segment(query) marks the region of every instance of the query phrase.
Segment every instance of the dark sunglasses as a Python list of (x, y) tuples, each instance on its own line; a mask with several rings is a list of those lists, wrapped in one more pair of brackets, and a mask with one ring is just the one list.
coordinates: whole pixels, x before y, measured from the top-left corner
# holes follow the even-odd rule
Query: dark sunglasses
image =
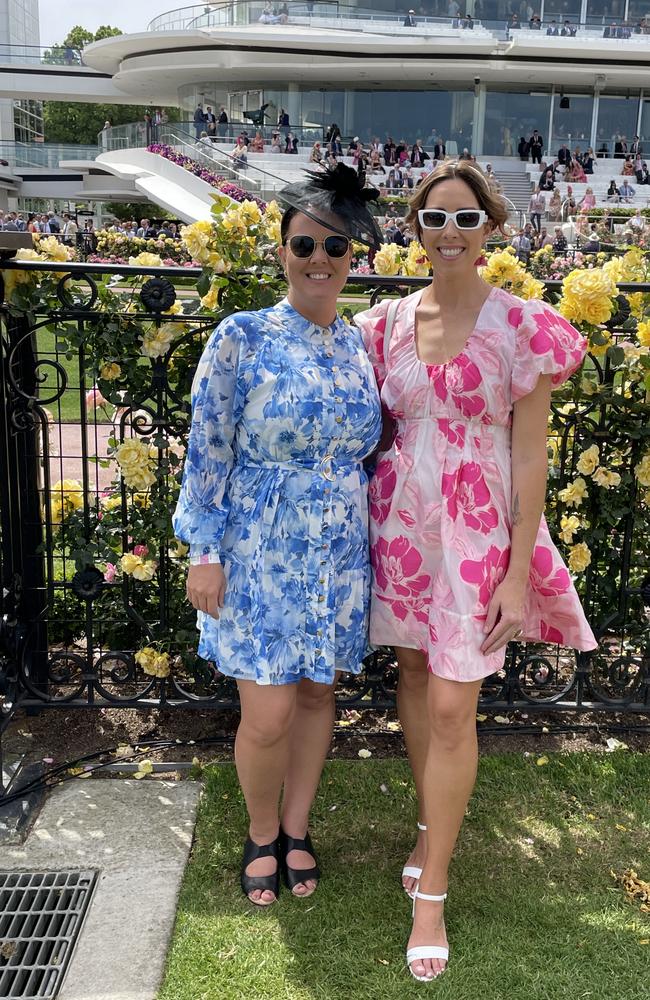
[(323, 246), (326, 254), (331, 258), (343, 258), (347, 253), (350, 247), (350, 241), (348, 237), (341, 235), (332, 235), (327, 237), (322, 241), (316, 241), (313, 237), (305, 235), (295, 235), (285, 240), (294, 256), (304, 259), (311, 257), (317, 246)]

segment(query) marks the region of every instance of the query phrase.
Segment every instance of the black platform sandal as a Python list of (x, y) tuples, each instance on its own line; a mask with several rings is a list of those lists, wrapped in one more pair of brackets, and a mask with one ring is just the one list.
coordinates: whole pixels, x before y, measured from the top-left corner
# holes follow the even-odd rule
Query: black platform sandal
[[(310, 879), (318, 881), (321, 875), (315, 851), (308, 831), (304, 839), (293, 838), (280, 829), (279, 840), (281, 859), (282, 874), (287, 886), (292, 893), (295, 886)], [(287, 862), (288, 853), (294, 850), (304, 851), (312, 855), (315, 861), (314, 867), (306, 869), (296, 869), (289, 866)], [(297, 898), (301, 898), (298, 894)]]
[[(280, 866), (279, 843), (278, 839), (266, 845), (258, 845), (248, 836), (244, 848), (241, 871), (241, 886), (244, 893), (253, 905), (264, 907), (272, 905), (279, 898), (280, 886)], [(255, 876), (246, 874), (246, 869), (253, 861), (266, 856), (275, 857), (277, 864), (276, 870), (273, 874), (266, 876)], [(275, 900), (267, 902), (250, 898), (249, 894), (258, 889), (274, 892)]]

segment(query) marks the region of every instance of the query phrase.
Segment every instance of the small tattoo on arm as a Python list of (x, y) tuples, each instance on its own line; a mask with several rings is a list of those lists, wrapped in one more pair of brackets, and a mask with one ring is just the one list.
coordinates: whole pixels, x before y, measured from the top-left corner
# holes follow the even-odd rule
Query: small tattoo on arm
[(512, 522), (513, 526), (518, 526), (523, 520), (520, 507), (519, 495), (517, 492), (513, 500), (512, 518)]

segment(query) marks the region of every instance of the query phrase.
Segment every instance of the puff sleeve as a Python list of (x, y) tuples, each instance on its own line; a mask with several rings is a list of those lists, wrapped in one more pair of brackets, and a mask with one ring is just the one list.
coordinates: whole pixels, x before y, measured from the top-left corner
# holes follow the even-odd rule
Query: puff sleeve
[(508, 323), (515, 328), (515, 346), (511, 380), (511, 398), (513, 403), (534, 390), (540, 375), (550, 375), (553, 388), (566, 381), (580, 366), (587, 351), (587, 341), (577, 330), (552, 307), (538, 300), (528, 300), (520, 305), (514, 306), (508, 311)]
[(385, 299), (366, 311), (358, 313), (354, 316), (354, 322), (361, 332), (365, 348), (373, 368), (378, 387), (380, 391), (386, 376), (386, 366), (384, 356), (384, 339), (388, 307), (392, 300)]
[(240, 373), (242, 355), (246, 346), (245, 333), (234, 315), (224, 320), (211, 335), (197, 367), (192, 386), (192, 418), (180, 494), (173, 519), (174, 530), (177, 537), (190, 545), (190, 562), (220, 562), (220, 546), (229, 510), (227, 485), (234, 458), (233, 446), (236, 430), (245, 403), (245, 388)]

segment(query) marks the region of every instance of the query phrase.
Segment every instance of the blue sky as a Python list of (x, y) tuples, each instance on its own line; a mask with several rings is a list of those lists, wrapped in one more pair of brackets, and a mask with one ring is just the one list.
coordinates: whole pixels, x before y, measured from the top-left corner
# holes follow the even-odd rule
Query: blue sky
[(62, 40), (72, 26), (79, 24), (93, 31), (103, 24), (108, 23), (127, 32), (145, 31), (148, 23), (156, 16), (168, 10), (192, 5), (190, 0), (109, 0), (68, 0), (68, 4), (63, 4), (56, 0), (40, 0), (40, 33), (41, 45), (48, 45)]

